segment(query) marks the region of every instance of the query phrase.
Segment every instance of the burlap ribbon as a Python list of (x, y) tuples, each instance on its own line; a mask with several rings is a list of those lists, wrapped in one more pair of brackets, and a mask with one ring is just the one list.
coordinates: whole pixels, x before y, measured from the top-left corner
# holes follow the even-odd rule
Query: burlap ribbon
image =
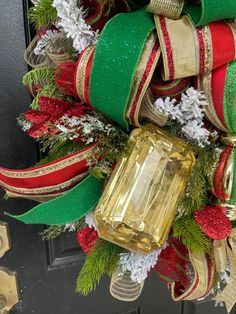
[(24, 53), (24, 59), (27, 64), (33, 68), (52, 67), (56, 66), (48, 56), (47, 54), (45, 55), (36, 55), (34, 52), (34, 50), (40, 37), (37, 35), (31, 42), (27, 48)]
[(157, 14), (162, 15), (171, 19), (173, 19), (175, 20), (179, 18), (182, 12), (184, 5), (184, 0), (151, 0), (147, 8), (148, 11)]
[(154, 103), (155, 99), (151, 90), (149, 88), (145, 94), (142, 101), (141, 107), (139, 113), (139, 121), (142, 121), (143, 119), (147, 119), (157, 125), (161, 127), (166, 125), (169, 117), (167, 113), (164, 113), (160, 112), (156, 107), (155, 109)]
[(122, 275), (120, 275), (116, 272), (114, 272), (111, 279), (110, 288), (110, 292), (113, 297), (119, 300), (124, 301), (133, 301), (137, 299), (140, 295), (142, 291), (144, 284), (144, 282), (138, 283), (131, 280), (129, 271), (127, 271)]
[(235, 27), (234, 23), (228, 23), (221, 21), (209, 24), (203, 27), (195, 28), (187, 15), (182, 16), (179, 20), (175, 20), (169, 19), (161, 15), (155, 15), (155, 21), (163, 58), (163, 80), (171, 80), (193, 76), (201, 74), (207, 73), (235, 59), (236, 52), (235, 47), (235, 42), (236, 38), (235, 33)]
[(213, 287), (215, 270), (214, 260), (209, 258), (210, 257), (203, 253), (199, 254), (191, 252), (189, 252), (189, 256), (194, 272), (194, 278), (191, 284), (188, 289), (187, 289), (180, 295), (176, 294), (176, 284), (174, 281), (171, 285), (171, 291), (172, 297), (174, 301), (188, 301), (198, 299), (206, 296)]
[(232, 231), (230, 236), (228, 240), (216, 241), (214, 243), (214, 254), (217, 270), (219, 272), (224, 272), (226, 268), (227, 262), (228, 257), (230, 268), (230, 278), (229, 282), (222, 292), (212, 299), (221, 302), (225, 302), (228, 313), (231, 311), (236, 302), (236, 288), (235, 290), (236, 284), (236, 227)]

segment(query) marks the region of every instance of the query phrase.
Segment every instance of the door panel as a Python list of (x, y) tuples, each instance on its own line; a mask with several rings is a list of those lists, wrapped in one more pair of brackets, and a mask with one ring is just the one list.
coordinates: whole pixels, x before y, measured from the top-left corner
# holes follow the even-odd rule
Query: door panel
[[(97, 290), (86, 297), (79, 296), (74, 293), (76, 277), (85, 257), (83, 252), (76, 244), (74, 234), (63, 235), (55, 240), (44, 243), (39, 235), (44, 226), (33, 225), (25, 225), (9, 218), (3, 214), (4, 210), (19, 213), (32, 207), (35, 203), (18, 199), (12, 199), (0, 202), (0, 220), (8, 222), (12, 246), (11, 250), (0, 261), (0, 266), (4, 266), (17, 273), (21, 300), (10, 313), (17, 314), (23, 313), (28, 314), (32, 313), (39, 314), (150, 314), (176, 313), (174, 314), (213, 313), (222, 314), (226, 312), (220, 309), (216, 309), (210, 304), (203, 304), (196, 307), (193, 303), (187, 303), (182, 307), (182, 303), (174, 303), (171, 299), (166, 286), (162, 284), (155, 274), (146, 280), (145, 287), (141, 296), (137, 301), (129, 303), (121, 302), (112, 298), (109, 292), (109, 278), (104, 278)], [(16, 117), (27, 109), (30, 102), (30, 97), (21, 83), (23, 74), (28, 70), (23, 58), (23, 52), (30, 38), (29, 25), (25, 20), (28, 1), (10, 0), (12, 1), (0, 0), (1, 9), (0, 32), (1, 41), (0, 46), (0, 71), (1, 75), (0, 96), (0, 165), (11, 168), (25, 168), (35, 163), (37, 159), (37, 152), (35, 143), (25, 134), (23, 134), (16, 122)], [(2, 190), (0, 196), (4, 196)]]

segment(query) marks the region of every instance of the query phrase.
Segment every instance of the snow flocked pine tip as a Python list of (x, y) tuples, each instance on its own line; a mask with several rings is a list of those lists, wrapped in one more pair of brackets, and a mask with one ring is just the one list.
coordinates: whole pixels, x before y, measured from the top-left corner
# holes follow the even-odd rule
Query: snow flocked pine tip
[(62, 27), (68, 38), (72, 38), (73, 42), (73, 46), (76, 51), (80, 53), (86, 48), (91, 45), (96, 43), (98, 39), (98, 31), (93, 31), (90, 25), (85, 22), (86, 12), (80, 4), (80, 1), (76, 0), (53, 0), (53, 7), (55, 7), (57, 11), (58, 18), (59, 18), (57, 26)]
[(160, 255), (162, 250), (167, 247), (167, 243), (165, 243), (161, 249), (157, 250), (154, 251), (146, 255), (141, 255), (135, 252), (122, 253), (120, 254), (120, 258), (118, 264), (118, 268), (117, 270), (120, 275), (124, 274), (127, 271), (131, 272), (130, 277), (133, 282), (137, 282), (140, 283), (146, 279), (150, 270), (155, 266), (158, 260), (159, 255)]
[(202, 91), (197, 90), (192, 87), (188, 89), (182, 94), (180, 102), (177, 102), (176, 99), (170, 99), (170, 97), (164, 98), (159, 98), (155, 101), (154, 105), (160, 112), (168, 114), (171, 120), (176, 120), (182, 127), (182, 133), (188, 140), (197, 142), (200, 147), (210, 144), (209, 139), (209, 135), (216, 135), (210, 133), (204, 126), (203, 120), (205, 108), (208, 104), (204, 95)]

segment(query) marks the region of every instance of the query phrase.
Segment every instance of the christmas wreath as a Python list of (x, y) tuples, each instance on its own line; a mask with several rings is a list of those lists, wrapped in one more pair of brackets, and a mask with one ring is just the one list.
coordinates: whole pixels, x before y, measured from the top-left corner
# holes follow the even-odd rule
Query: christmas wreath
[(25, 60), (33, 69), (23, 76), (23, 83), (32, 95), (32, 101), (29, 110), (19, 116), (18, 121), (24, 131), (39, 142), (43, 157), (35, 167), (22, 170), (0, 168), (0, 185), (6, 192), (6, 197), (19, 197), (39, 201), (39, 205), (21, 215), (6, 214), (27, 224), (44, 224), (49, 226), (42, 234), (44, 239), (54, 238), (64, 232), (76, 231), (78, 242), (87, 256), (76, 283), (76, 292), (86, 295), (95, 288), (104, 274), (111, 276), (110, 291), (115, 298), (126, 301), (135, 300), (141, 294), (146, 277), (156, 274), (168, 285), (173, 301), (212, 298), (218, 304), (225, 303), (229, 313), (236, 301), (236, 226), (236, 168), (234, 164), (236, 157), (236, 38), (236, 0), (187, 0), (79, 0), (35, 0), (29, 11), (30, 21), (35, 25), (36, 35), (25, 52)]

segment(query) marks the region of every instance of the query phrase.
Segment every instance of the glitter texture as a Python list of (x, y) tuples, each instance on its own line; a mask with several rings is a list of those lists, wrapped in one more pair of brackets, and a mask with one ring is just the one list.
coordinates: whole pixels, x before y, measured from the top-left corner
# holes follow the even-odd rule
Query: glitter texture
[(214, 205), (212, 206), (205, 206), (204, 210), (196, 211), (194, 214), (195, 220), (198, 225), (199, 225), (206, 235), (215, 240), (222, 240), (229, 236), (232, 229), (232, 226), (230, 221), (226, 216), (223, 211), (222, 207), (218, 205)]
[(236, 18), (236, 11), (235, 0), (226, 0), (228, 1), (222, 0), (202, 0), (198, 2), (200, 3), (186, 4), (183, 10), (184, 13), (188, 14), (195, 26), (200, 26), (208, 24), (211, 22), (231, 18)]
[(160, 23), (162, 30), (164, 38), (166, 49), (168, 61), (169, 71), (169, 80), (173, 80), (175, 77), (174, 64), (172, 48), (168, 32), (165, 20), (166, 19), (162, 16), (160, 16), (159, 19), (160, 19)]
[(144, 10), (140, 10), (131, 13), (123, 14), (118, 14), (107, 23), (101, 35), (95, 51), (93, 63), (91, 71), (89, 91), (91, 103), (94, 107), (110, 118), (114, 120), (126, 128), (128, 127), (125, 117), (125, 113), (134, 79), (135, 71), (144, 47), (146, 41), (150, 33), (155, 27), (152, 15)]

